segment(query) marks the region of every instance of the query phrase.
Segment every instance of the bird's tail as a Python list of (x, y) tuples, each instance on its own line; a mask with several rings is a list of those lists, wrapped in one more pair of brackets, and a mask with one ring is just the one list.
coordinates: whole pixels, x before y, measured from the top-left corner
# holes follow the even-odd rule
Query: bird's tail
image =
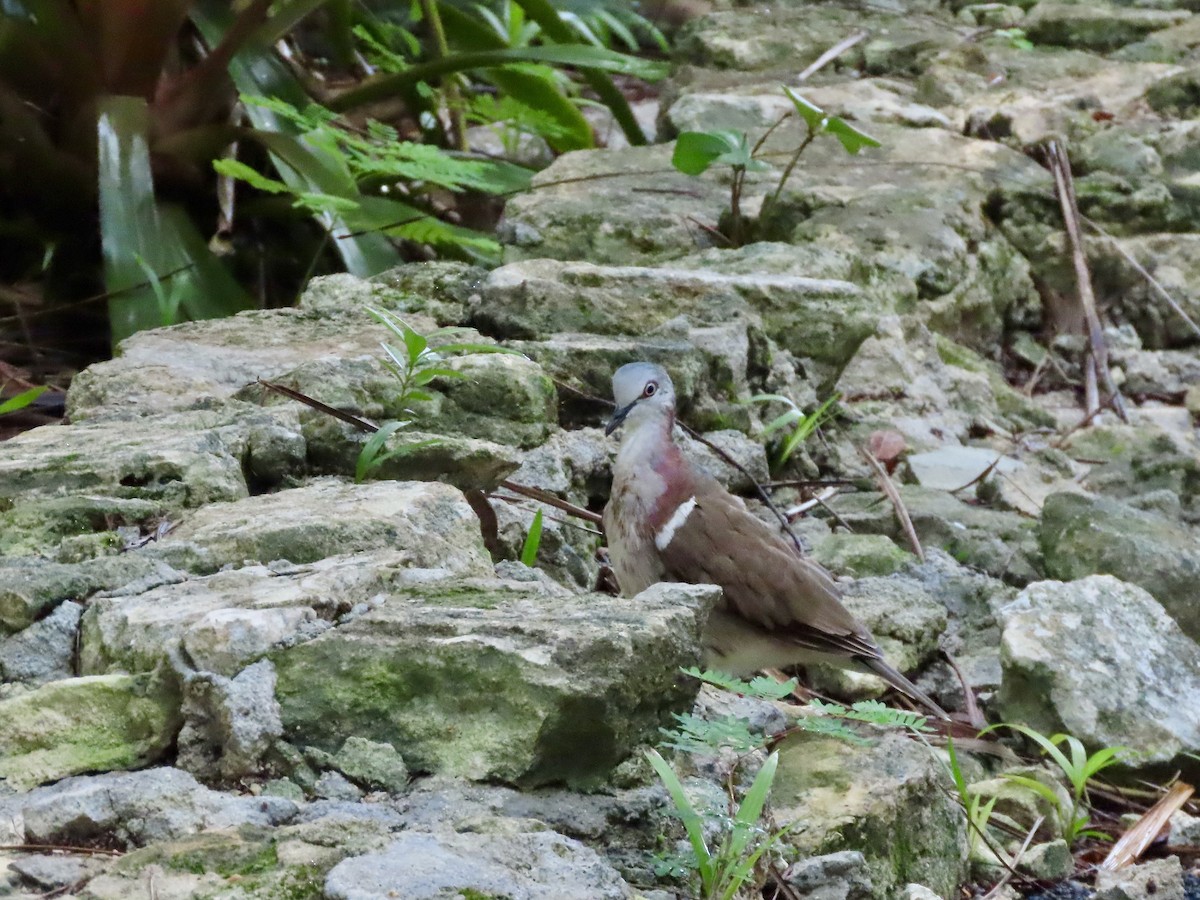
[(895, 688), (923, 705), (938, 717), (947, 720), (951, 717), (929, 696), (918, 688), (905, 676), (880, 657), (858, 657), (859, 662), (873, 673), (878, 675)]

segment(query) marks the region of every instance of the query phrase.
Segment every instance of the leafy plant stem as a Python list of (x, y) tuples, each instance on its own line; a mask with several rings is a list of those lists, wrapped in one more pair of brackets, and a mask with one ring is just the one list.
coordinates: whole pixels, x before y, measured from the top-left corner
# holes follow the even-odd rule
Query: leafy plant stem
[(777, 203), (788, 180), (803, 153), (810, 144), (815, 140), (817, 133), (810, 125), (805, 138), (799, 145), (786, 166), (773, 193), (768, 198), (763, 207), (765, 212), (768, 207)]
[[(457, 83), (452, 78), (446, 80), (443, 85), (447, 98), (453, 142), (457, 149), (465, 151), (467, 146), (460, 94)], [(441, 19), (436, 0), (422, 0), (422, 5), (426, 19), (434, 38), (434, 45), (437, 57), (443, 59), (450, 55), (445, 30)]]

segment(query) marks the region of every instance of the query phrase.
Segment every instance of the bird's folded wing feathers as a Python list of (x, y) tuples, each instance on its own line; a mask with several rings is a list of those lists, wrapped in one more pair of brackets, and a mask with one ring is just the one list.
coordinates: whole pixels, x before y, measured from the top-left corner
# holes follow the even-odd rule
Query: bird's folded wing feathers
[(882, 652), (842, 604), (836, 583), (820, 566), (799, 556), (794, 549), (713, 482), (711, 486), (698, 483), (695, 508), (676, 526), (670, 540), (658, 549), (666, 571), (681, 582), (717, 584), (723, 588), (725, 602), (741, 617), (777, 637), (820, 652), (850, 657), (879, 658)]

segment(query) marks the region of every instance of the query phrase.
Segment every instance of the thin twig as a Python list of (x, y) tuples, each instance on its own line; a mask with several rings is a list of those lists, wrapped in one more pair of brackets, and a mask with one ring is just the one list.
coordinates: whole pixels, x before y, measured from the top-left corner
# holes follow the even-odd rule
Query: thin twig
[(881, 464), (865, 447), (860, 446), (859, 450), (872, 468), (883, 491), (892, 503), (902, 528), (910, 542), (915, 554), (921, 562), (925, 562), (925, 556), (909, 514), (894, 483)]
[(528, 499), (532, 499), (558, 509), (576, 517), (603, 527), (603, 520), (601, 514), (593, 512), (564, 500), (546, 491), (536, 488), (530, 487), (505, 479), (500, 482), (500, 486)]
[(1091, 411), (1082, 419), (1058, 437), (1051, 445), (1056, 449), (1060, 449), (1065, 446), (1071, 436), (1076, 432), (1088, 426), (1094, 419), (1098, 415), (1108, 407), (1111, 397), (1103, 403), (1098, 404), (1096, 408)]
[[(555, 515), (543, 513), (545, 520), (555, 522), (563, 526), (577, 529), (592, 535), (603, 537), (602, 531), (584, 526)], [(509, 503), (527, 511), (529, 511), (522, 498), (507, 496), (493, 493), (488, 495), (492, 499)]]
[(958, 679), (963, 690), (968, 721), (976, 730), (982, 730), (988, 724), (980, 709), (973, 690), (970, 686), (957, 663), (949, 653), (943, 650), (942, 654)]
[(956, 494), (969, 488), (986, 479), (995, 469), (1001, 460), (1005, 458), (1005, 454), (1000, 453), (985, 469), (966, 483), (957, 488), (951, 490), (949, 493)]
[(1080, 216), (1083, 222), (1109, 241), (1114, 247), (1139, 274), (1145, 279), (1177, 316), (1181, 318), (1197, 336), (1200, 336), (1200, 326), (1187, 313), (1165, 288), (1143, 265), (1118, 242), (1116, 238), (1097, 223), (1086, 217)]
[(851, 534), (855, 533), (853, 527), (834, 509), (822, 499), (818, 498), (821, 506), (845, 531)]
[(124, 855), (124, 851), (113, 849), (98, 848), (68, 845), (42, 844), (26, 844), (0, 844), (0, 851), (40, 853), (55, 852), (70, 854), (93, 855), (119, 857)]
[(996, 884), (985, 894), (982, 900), (993, 900), (1016, 872), (1017, 867), (1043, 821), (1045, 817), (1039, 816), (1028, 833), (1013, 859), (1012, 865)]
[(1108, 354), (1098, 313), (1080, 227), (1080, 217), (1068, 157), (1060, 141), (1052, 138), (1047, 144), (1047, 157), (1054, 179), (1075, 269), (1078, 298), (1084, 317), (1089, 343), (1099, 378), (1103, 379), (1106, 389), (1113, 397), (1113, 408), (1122, 421), (1129, 421), (1123, 401), (1112, 378), (1108, 363)]
[(871, 32), (863, 30), (853, 34), (839, 42), (824, 52), (811, 64), (798, 74), (797, 81), (802, 83), (822, 68), (868, 37)]
[(790, 521), (818, 505), (822, 506), (839, 492), (839, 488), (831, 486), (827, 488), (818, 494), (805, 501), (787, 509), (784, 513)]

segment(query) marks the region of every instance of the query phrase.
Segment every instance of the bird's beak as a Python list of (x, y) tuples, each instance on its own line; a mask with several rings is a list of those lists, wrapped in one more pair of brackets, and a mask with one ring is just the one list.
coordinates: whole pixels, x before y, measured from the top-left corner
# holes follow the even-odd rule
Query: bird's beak
[(605, 435), (610, 435), (620, 426), (633, 408), (637, 401), (636, 400), (625, 406), (616, 410), (605, 427)]

